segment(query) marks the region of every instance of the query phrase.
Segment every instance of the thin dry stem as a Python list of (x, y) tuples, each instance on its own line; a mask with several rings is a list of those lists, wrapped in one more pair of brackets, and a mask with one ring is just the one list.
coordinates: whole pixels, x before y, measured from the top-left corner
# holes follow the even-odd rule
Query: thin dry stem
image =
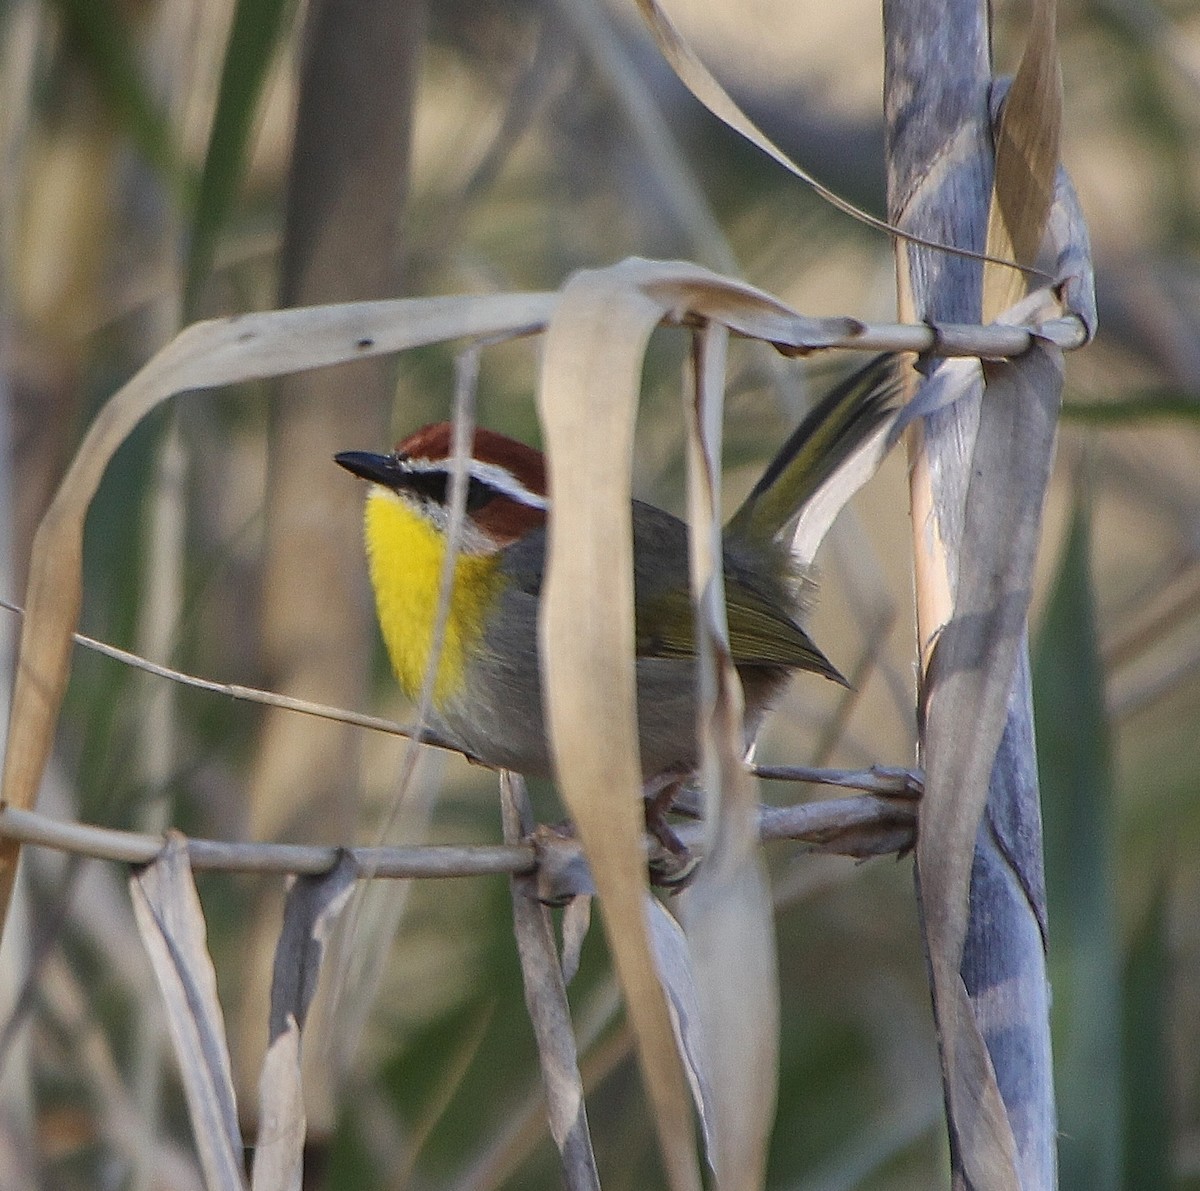
[[(331, 846), (240, 842), (185, 838), (190, 864), (196, 870), (316, 875), (330, 870), (347, 852), (354, 861), (360, 878), (442, 878), (502, 874), (517, 875), (534, 873), (538, 863), (536, 849), (528, 843), (497, 845), (436, 845), (339, 848)], [(868, 854), (861, 845), (876, 831), (882, 846), (869, 853), (903, 850), (910, 845), (915, 823), (915, 805), (909, 796), (890, 797), (868, 794), (853, 797), (759, 809), (759, 842), (788, 839), (838, 853), (838, 841), (854, 839), (854, 846), (843, 853), (856, 856)], [(140, 865), (152, 862), (166, 845), (162, 836), (65, 821), (10, 806), (0, 809), (0, 837), (92, 858)], [(701, 851), (701, 826), (691, 824), (678, 828), (679, 838), (694, 852)], [(880, 785), (894, 784), (885, 775)]]

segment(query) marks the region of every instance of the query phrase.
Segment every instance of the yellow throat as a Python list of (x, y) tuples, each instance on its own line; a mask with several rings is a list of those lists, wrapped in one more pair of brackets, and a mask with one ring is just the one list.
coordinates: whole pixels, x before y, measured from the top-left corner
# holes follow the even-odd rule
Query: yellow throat
[[(379, 486), (372, 487), (367, 498), (365, 513), (365, 540), (380, 626), (397, 679), (409, 698), (419, 697), (429, 659), (436, 620), (441, 569), (446, 547), (445, 534), (401, 498)], [(500, 587), (499, 556), (461, 553), (456, 563), (443, 647), (434, 688), (434, 704), (440, 706), (457, 692), (464, 680), (465, 663), (483, 631), (485, 615)]]

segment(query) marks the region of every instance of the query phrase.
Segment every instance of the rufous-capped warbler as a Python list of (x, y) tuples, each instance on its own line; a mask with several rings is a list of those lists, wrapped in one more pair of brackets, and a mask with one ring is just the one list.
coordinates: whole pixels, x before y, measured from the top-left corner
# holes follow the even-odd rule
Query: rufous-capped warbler
[[(438, 738), (484, 763), (531, 775), (550, 776), (551, 762), (543, 715), (538, 656), (538, 605), (545, 564), (546, 523), (550, 504), (543, 455), (524, 443), (478, 428), (467, 468), (465, 515), (429, 726)], [(890, 417), (898, 387), (895, 357), (884, 354), (841, 383), (803, 419), (722, 533), (731, 655), (745, 689), (746, 725), (753, 727), (794, 670), (845, 682), (800, 625), (810, 578), (798, 572), (789, 550), (788, 533), (805, 507)], [(387, 455), (353, 451), (336, 455), (339, 465), (371, 482), (365, 510), (365, 539), (380, 625), (399, 684), (414, 699), (421, 689), (435, 628), (441, 568), (446, 547), (453, 463), (449, 422), (418, 429)], [(694, 632), (686, 524), (669, 513), (637, 500), (632, 503), (639, 738), (644, 779), (688, 775), (695, 769)]]

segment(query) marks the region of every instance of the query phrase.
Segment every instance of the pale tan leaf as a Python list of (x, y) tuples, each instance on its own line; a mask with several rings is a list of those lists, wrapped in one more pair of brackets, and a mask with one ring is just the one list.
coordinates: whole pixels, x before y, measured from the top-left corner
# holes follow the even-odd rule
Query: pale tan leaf
[(130, 888), (137, 924), (163, 994), (168, 1023), (179, 1066), (195, 1140), (207, 1185), (211, 1188), (245, 1188), (241, 1140), (224, 1021), (217, 995), (215, 973), (207, 950), (205, 921), (193, 881), (184, 838), (173, 831), (157, 860), (130, 876)]
[(571, 898), (564, 908), (561, 921), (562, 941), (561, 967), (564, 984), (570, 985), (578, 971), (582, 950), (591, 922), (592, 898), (591, 894), (579, 894)]
[[(994, 256), (1033, 266), (1040, 247), (1054, 197), (1059, 161), (1059, 146), (1062, 110), (1062, 86), (1056, 39), (1056, 0), (1034, 0), (1028, 38), (1018, 69), (1006, 99), (996, 136), (995, 170), (988, 222), (987, 253)], [(983, 316), (986, 323), (1013, 304), (1025, 290), (1024, 278), (1016, 270), (989, 265), (985, 266)]]
[(686, 892), (682, 908), (697, 993), (700, 1025), (705, 1042), (712, 1107), (709, 1128), (713, 1139), (710, 1154), (722, 1191), (757, 1191), (765, 1186), (767, 1145), (774, 1122), (777, 1087), (779, 1032), (778, 980), (770, 887), (758, 856), (735, 863), (717, 853), (706, 858), (692, 887)]
[(866, 225), (891, 233), (903, 234), (896, 228), (858, 208), (824, 185), (777, 146), (741, 109), (710, 72), (676, 28), (656, 0), (636, 0), (644, 20), (664, 56), (682, 82), (710, 112), (815, 191), (823, 200)]
[(336, 864), (325, 873), (292, 877), (284, 910), (283, 924), (275, 951), (270, 1003), (269, 1030), (270, 1043), (259, 1078), (259, 1130), (254, 1153), (252, 1191), (298, 1191), (301, 1184), (304, 1146), (307, 1128), (301, 1062), (302, 1033), (317, 987), (322, 962), (332, 929), (354, 890), (359, 867), (349, 852), (342, 852)]
[(269, 1036), (272, 1040), (288, 1030), (293, 1021), (302, 1032), (316, 990), (321, 966), (333, 927), (355, 888), (359, 867), (351, 853), (343, 851), (332, 869), (318, 875), (303, 875), (292, 879), (285, 904), (283, 922), (275, 954), (271, 991)]
[[(548, 908), (538, 900), (535, 877), (515, 875), (510, 882), (514, 933), (521, 967), (525, 1001), (536, 1039), (551, 1134), (560, 1154), (567, 1191), (599, 1191), (600, 1184), (591, 1141), (564, 976), (557, 953)], [(531, 817), (522, 778), (504, 771), (501, 776), (501, 806), (506, 842), (516, 843), (526, 834)]]
[(547, 332), (539, 392), (553, 504), (548, 531), (547, 566), (540, 611), (544, 701), (558, 785), (582, 841), (599, 895), (606, 931), (634, 1033), (670, 1185), (677, 1191), (698, 1191), (701, 1183), (695, 1160), (690, 1113), (664, 995), (654, 969), (642, 906), (648, 887), (641, 847), (641, 772), (638, 749), (634, 661), (632, 538), (630, 500), (632, 441), (645, 347), (665, 308), (638, 285), (646, 271), (636, 262), (601, 271), (578, 273), (567, 282)]
[(970, 250), (927, 239), (872, 215), (842, 197), (793, 160), (753, 122), (715, 78), (675, 27), (657, 0), (636, 0), (644, 21), (664, 57), (681, 81), (708, 111), (813, 190), (822, 200), (861, 223), (915, 245), (936, 249), (958, 256), (989, 261), (996, 267), (1012, 268), (1005, 263), (1012, 258), (984, 255)]
[(305, 1109), (300, 1073), (301, 1049), (300, 1028), (289, 1014), (285, 1029), (275, 1035), (265, 1056), (260, 1076), (258, 1131), (252, 1170), (251, 1191), (300, 1191), (303, 1180), (303, 1150), (306, 1133)]
[[(519, 333), (540, 328), (554, 307), (554, 295), (530, 295), (394, 300), (259, 313), (193, 324), (157, 354), (106, 403), (92, 424), (40, 524), (33, 543), (0, 800), (21, 810), (32, 807), (50, 749), (69, 672), (72, 633), (77, 625), (81, 600), (82, 530), (90, 502), (115, 451), (146, 414), (174, 394), (322, 366), (457, 337)], [(0, 926), (5, 916), (19, 848), (13, 840), (0, 840)]]
[(1061, 290), (1066, 309), (1077, 316), (1084, 325), (1089, 341), (1096, 333), (1098, 324), (1093, 261), (1087, 224), (1075, 189), (1065, 170), (1060, 166), (1057, 175), (1054, 200), (1049, 215), (1047, 237), (1055, 255), (1055, 277)]
[(968, 895), (975, 840), (1006, 715), (1018, 648), (1022, 644), (1045, 487), (1052, 459), (1061, 377), (1061, 354), (1046, 346), (1008, 364), (987, 366), (989, 385), (981, 410), (965, 510), (954, 617), (940, 634), (926, 675), (926, 785), (917, 850), (929, 953), (952, 1119), (962, 1141), (961, 1159), (975, 1186), (1017, 1187), (1016, 1147), (986, 1051), (959, 973), (968, 918)]
[(730, 655), (723, 577), (720, 505), (720, 456), (726, 341), (725, 328), (709, 327), (698, 338), (695, 399), (689, 402), (688, 495), (692, 584), (697, 596), (697, 632), (699, 668), (697, 713), (705, 807), (706, 858), (682, 900), (706, 1062), (709, 1109), (703, 1116), (712, 1164), (722, 1191), (753, 1191), (764, 1186), (767, 1144), (774, 1115), (777, 1086), (779, 1012), (772, 901), (759, 850), (756, 788), (743, 763), (743, 692)]
[[(778, 342), (792, 342), (830, 328), (798, 315), (770, 295), (687, 263), (630, 260), (606, 270), (576, 275), (567, 283), (549, 328), (539, 395), (554, 499), (541, 612), (543, 692), (558, 782), (585, 849), (632, 1023), (672, 1186), (694, 1186), (696, 1177), (687, 1107), (663, 997), (653, 970), (640, 907), (646, 889), (638, 796), (642, 780), (637, 755), (629, 489), (634, 411), (646, 341), (658, 321), (694, 322), (698, 318)], [(724, 650), (719, 683), (712, 687), (716, 739), (723, 741), (717, 765), (706, 761), (705, 778), (725, 784), (713, 846), (726, 857), (712, 868), (738, 909), (721, 917), (721, 943), (705, 954), (715, 978), (730, 953), (739, 922), (754, 954), (744, 968), (753, 974), (752, 1023), (736, 1040), (744, 1049), (739, 1061), (729, 1047), (731, 1079), (728, 1154), (752, 1179), (761, 1178), (763, 1145), (773, 1106), (775, 1041), (774, 964), (769, 905), (754, 849), (754, 798), (740, 763), (740, 696)], [(721, 589), (710, 584), (700, 594), (716, 639), (723, 637)], [(704, 531), (709, 555), (714, 557), (712, 518)], [(715, 1020), (731, 1011), (722, 1001)]]
[(647, 924), (657, 971), (667, 996), (673, 1030), (699, 1120), (707, 1154), (714, 1170), (718, 1169), (716, 1157), (719, 1143), (714, 1134), (717, 1120), (703, 1016), (688, 940), (681, 926), (657, 898), (647, 894), (646, 903)]

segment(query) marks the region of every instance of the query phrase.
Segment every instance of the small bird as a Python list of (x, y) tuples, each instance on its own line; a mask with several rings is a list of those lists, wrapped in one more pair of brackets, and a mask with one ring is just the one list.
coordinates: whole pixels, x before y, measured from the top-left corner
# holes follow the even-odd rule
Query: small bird
[[(543, 715), (538, 655), (538, 607), (545, 566), (546, 526), (550, 503), (543, 457), (536, 449), (489, 430), (477, 429), (468, 461), (463, 525), (428, 726), (437, 738), (482, 763), (532, 776), (551, 776), (552, 764)], [(724, 574), (731, 655), (744, 687), (748, 738), (794, 671), (807, 671), (844, 685), (845, 681), (800, 625), (813, 584), (797, 565), (788, 546), (798, 517), (891, 418), (899, 388), (894, 355), (876, 357), (822, 400), (799, 424), (723, 531)], [(396, 677), (408, 697), (416, 698), (422, 687), (435, 631), (442, 561), (447, 547), (453, 472), (451, 424), (444, 422), (420, 428), (387, 454), (352, 451), (335, 455), (336, 463), (371, 483), (365, 510), (365, 540), (379, 621)], [(669, 513), (635, 499), (632, 504), (639, 739), (642, 770), (647, 784), (689, 776), (697, 766), (693, 602), (690, 594), (687, 525)]]

